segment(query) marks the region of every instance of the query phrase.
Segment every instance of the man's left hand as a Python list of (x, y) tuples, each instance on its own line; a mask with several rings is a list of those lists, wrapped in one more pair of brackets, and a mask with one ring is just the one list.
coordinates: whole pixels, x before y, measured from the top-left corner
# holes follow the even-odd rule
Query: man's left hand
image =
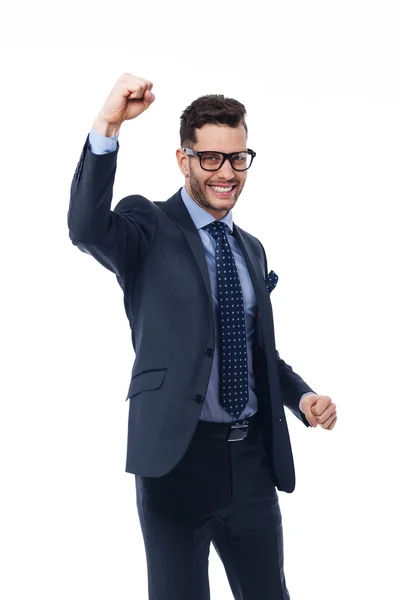
[(300, 410), (304, 413), (308, 421), (312, 427), (317, 427), (318, 423), (324, 429), (332, 430), (335, 425), (337, 420), (336, 405), (334, 404), (329, 396), (324, 396), (311, 393), (304, 396), (301, 400), (299, 406)]

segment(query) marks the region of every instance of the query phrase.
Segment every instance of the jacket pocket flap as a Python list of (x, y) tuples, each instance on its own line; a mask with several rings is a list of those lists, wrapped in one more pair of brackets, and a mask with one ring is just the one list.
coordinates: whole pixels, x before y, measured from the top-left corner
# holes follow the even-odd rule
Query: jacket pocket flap
[(126, 400), (134, 396), (143, 391), (156, 389), (160, 388), (164, 380), (167, 370), (168, 369), (158, 369), (156, 370), (144, 371), (134, 376), (131, 380), (128, 393)]

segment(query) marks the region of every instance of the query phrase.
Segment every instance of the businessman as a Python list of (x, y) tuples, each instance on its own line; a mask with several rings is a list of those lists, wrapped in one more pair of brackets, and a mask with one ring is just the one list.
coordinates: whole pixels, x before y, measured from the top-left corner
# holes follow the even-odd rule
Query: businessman
[[(283, 532), (277, 489), (290, 493), (295, 489), (295, 472), (284, 406), (306, 425), (332, 430), (337, 420), (336, 407), (329, 396), (318, 395), (280, 358), (275, 346), (271, 293), (278, 280), (276, 273), (268, 270), (266, 254), (260, 241), (234, 223), (232, 211), (242, 191), (256, 153), (247, 146), (246, 108), (236, 100), (219, 95), (202, 96), (191, 103), (181, 114), (180, 147), (175, 154), (185, 185), (168, 200), (155, 202), (138, 195), (127, 196), (110, 210), (119, 148), (118, 136), (122, 123), (139, 117), (155, 101), (151, 82), (126, 72), (119, 78), (99, 112), (88, 135), (72, 181), (68, 218), (69, 234), (73, 244), (114, 273), (124, 293), (124, 305), (131, 329), (135, 356), (128, 393), (129, 413), (126, 471), (135, 475), (137, 506), (146, 551), (149, 600), (209, 600), (208, 557), (211, 542), (222, 560), (235, 600), (289, 600), (284, 571)], [(156, 168), (163, 161), (156, 149), (142, 159)]]

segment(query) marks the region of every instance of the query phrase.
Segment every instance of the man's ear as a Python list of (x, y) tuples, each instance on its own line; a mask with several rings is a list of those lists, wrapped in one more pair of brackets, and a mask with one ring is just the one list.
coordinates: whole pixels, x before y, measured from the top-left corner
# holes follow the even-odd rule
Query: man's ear
[(188, 161), (189, 159), (185, 152), (180, 148), (179, 147), (176, 151), (176, 156), (178, 164), (179, 167), (182, 173), (185, 177), (189, 175), (189, 170)]

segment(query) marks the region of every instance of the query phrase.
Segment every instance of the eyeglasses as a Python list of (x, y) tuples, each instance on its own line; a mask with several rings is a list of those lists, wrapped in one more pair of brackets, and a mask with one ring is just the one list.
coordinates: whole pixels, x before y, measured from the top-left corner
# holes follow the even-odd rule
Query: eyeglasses
[(248, 148), (246, 151), (230, 153), (226, 153), (210, 151), (196, 151), (190, 148), (182, 148), (188, 156), (198, 156), (200, 160), (200, 167), (207, 171), (215, 171), (219, 170), (227, 159), (228, 159), (232, 167), (236, 171), (244, 171), (249, 169), (257, 153)]

